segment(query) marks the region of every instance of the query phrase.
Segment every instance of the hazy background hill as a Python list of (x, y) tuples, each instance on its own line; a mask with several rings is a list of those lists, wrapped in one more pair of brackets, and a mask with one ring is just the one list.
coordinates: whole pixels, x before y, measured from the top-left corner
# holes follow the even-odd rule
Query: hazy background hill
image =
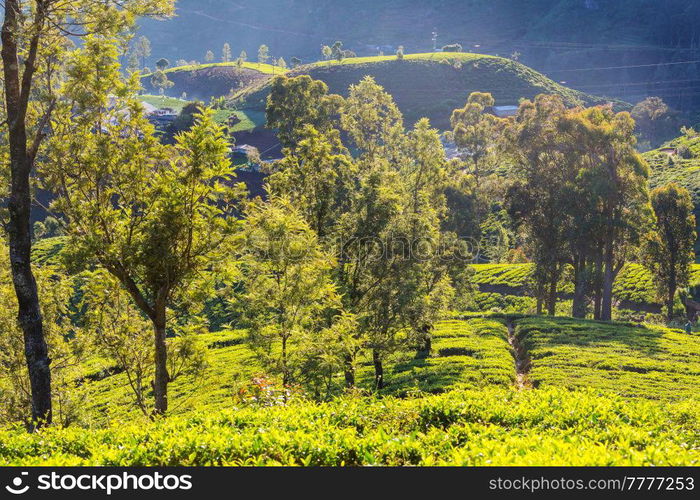
[(521, 61), (558, 81), (592, 94), (614, 96), (635, 103), (649, 95), (660, 95), (682, 110), (700, 110), (700, 2), (696, 0), (336, 0), (178, 0), (178, 18), (163, 22), (143, 21), (142, 30), (153, 42), (153, 59), (164, 56), (172, 59), (203, 60), (207, 49), (219, 56), (224, 42), (231, 43), (234, 55), (245, 49), (252, 60), (260, 44), (267, 44), (274, 57), (299, 57), (306, 62), (319, 59), (320, 46), (339, 40), (359, 55), (375, 55), (381, 50), (390, 53), (402, 44), (408, 52), (425, 52), (433, 49), (432, 32), (438, 32), (437, 47), (454, 42), (462, 44), (466, 50), (508, 57), (517, 52)]

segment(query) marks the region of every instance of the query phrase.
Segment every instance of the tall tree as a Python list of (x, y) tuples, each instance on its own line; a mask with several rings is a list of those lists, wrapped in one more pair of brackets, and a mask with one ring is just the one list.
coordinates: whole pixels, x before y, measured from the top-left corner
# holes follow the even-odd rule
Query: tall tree
[(168, 79), (167, 74), (161, 70), (156, 70), (151, 77), (151, 84), (154, 88), (158, 89), (160, 95), (164, 95), (166, 89), (168, 89), (174, 86), (174, 82)]
[(232, 57), (232, 51), (230, 46), (227, 42), (223, 45), (222, 52), (222, 62), (227, 63), (231, 61)]
[[(212, 110), (204, 110), (192, 129), (177, 136), (174, 147), (160, 145), (132, 92), (138, 84), (134, 77), (128, 84), (121, 83), (114, 48), (101, 38), (88, 40), (85, 50), (78, 53), (72, 65), (66, 91), (70, 99), (54, 119), (55, 134), (48, 149), (49, 157), (41, 173), (58, 197), (53, 204), (56, 211), (66, 216), (71, 249), (76, 257), (89, 255), (118, 280), (153, 326), (155, 376), (153, 382), (154, 412), (161, 415), (168, 410), (168, 385), (170, 381), (166, 335), (168, 307), (186, 295), (202, 269), (210, 265), (237, 227), (238, 203), (242, 195), (240, 186), (232, 182), (234, 174), (228, 156), (228, 144), (223, 129), (214, 122)], [(86, 71), (99, 76), (85, 79)], [(106, 105), (111, 94), (111, 106)]]
[(267, 63), (270, 58), (268, 46), (263, 44), (259, 47), (258, 52), (258, 62), (262, 64), (263, 64)]
[(373, 78), (368, 76), (356, 85), (351, 85), (341, 117), (341, 128), (348, 133), (355, 146), (366, 156), (371, 159), (389, 155), (389, 150), (400, 142), (400, 138), (404, 131), (403, 122), (403, 116), (392, 98)]
[(473, 173), (477, 181), (486, 173), (495, 160), (499, 140), (507, 121), (487, 112), (496, 102), (490, 94), (486, 93), (474, 92), (469, 96), (465, 107), (454, 111), (451, 118), (452, 132), (451, 136), (463, 157), (471, 163)]
[(691, 263), (695, 260), (694, 245), (696, 241), (694, 207), (690, 193), (686, 189), (675, 184), (670, 184), (651, 191), (651, 202), (656, 218), (654, 229), (646, 235), (643, 255), (646, 265), (652, 272), (659, 296), (664, 300), (667, 312), (667, 320), (672, 322), (674, 301), (677, 290), (688, 285)]
[(342, 144), (336, 130), (330, 130), (325, 134), (318, 131), (309, 124), (300, 133), (301, 140), (293, 153), (289, 150), (285, 150), (285, 158), (275, 164), (275, 172), (268, 178), (268, 186), (272, 196), (285, 196), (294, 205), (322, 241), (326, 240), (334, 235), (334, 230), (340, 216), (348, 211), (350, 193), (354, 186), (355, 165), (349, 153)]
[(31, 265), (31, 245), (30, 222), (31, 203), (30, 178), (41, 148), (57, 99), (56, 89), (64, 52), (72, 37), (84, 35), (89, 28), (93, 33), (107, 36), (124, 33), (133, 22), (134, 16), (154, 14), (168, 15), (173, 12), (173, 2), (169, 0), (106, 0), (98, 4), (88, 0), (74, 0), (67, 2), (56, 0), (5, 0), (4, 5), (4, 16), (1, 34), (5, 108), (11, 179), (8, 207), (9, 215), (8, 231), (13, 279), (19, 306), (18, 319), (24, 333), (26, 355), (32, 391), (32, 420), (38, 424), (51, 422), (51, 390), (50, 361), (45, 340), (36, 284)]
[(340, 96), (328, 94), (328, 87), (324, 82), (312, 79), (307, 74), (292, 78), (278, 76), (273, 80), (271, 90), (267, 100), (266, 112), (267, 126), (277, 130), (277, 135), (283, 147), (288, 148), (293, 152), (297, 144), (302, 137), (305, 126), (310, 125), (322, 133), (329, 132), (337, 120), (343, 100)]
[(572, 114), (567, 127), (581, 132), (575, 134), (583, 165), (579, 175), (591, 185), (588, 195), (595, 201), (597, 209), (596, 225), (600, 238), (599, 253), (602, 263), (600, 319), (607, 321), (612, 320), (613, 284), (620, 271), (636, 252), (652, 218), (652, 212), (649, 202), (648, 178), (649, 169), (647, 164), (635, 149), (634, 121), (627, 112), (615, 113), (610, 106), (583, 109)]
[(530, 253), (535, 264), (535, 287), (539, 314), (545, 302), (549, 315), (556, 313), (557, 286), (563, 275), (566, 256), (564, 231), (569, 221), (569, 215), (566, 209), (569, 200), (564, 189), (567, 178), (567, 157), (562, 154), (560, 137), (557, 125), (567, 111), (560, 97), (539, 95), (534, 102), (524, 101), (520, 106), (515, 120), (506, 132), (507, 149), (516, 175), (516, 183), (508, 189), (507, 199), (510, 214), (515, 222), (524, 226)]
[(248, 210), (246, 222), (246, 253), (242, 263), (245, 279), (245, 316), (250, 323), (249, 331), (254, 344), (259, 350), (267, 366), (282, 376), (283, 386), (288, 387), (296, 378), (301, 364), (300, 345), (304, 337), (318, 335), (326, 325), (325, 315), (328, 309), (337, 308), (338, 298), (330, 277), (334, 259), (321, 246), (315, 233), (291, 204), (284, 199), (274, 198), (271, 202), (254, 204)]
[(134, 42), (134, 50), (140, 59), (142, 69), (146, 69), (148, 58), (150, 57), (152, 52), (150, 40), (145, 36), (141, 36)]

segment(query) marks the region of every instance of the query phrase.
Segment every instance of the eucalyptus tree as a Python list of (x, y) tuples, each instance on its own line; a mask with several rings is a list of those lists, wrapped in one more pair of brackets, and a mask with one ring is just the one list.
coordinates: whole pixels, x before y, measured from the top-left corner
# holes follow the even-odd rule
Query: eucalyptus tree
[(675, 184), (670, 184), (651, 191), (651, 203), (654, 210), (656, 220), (652, 230), (646, 235), (643, 254), (646, 265), (652, 271), (658, 294), (663, 300), (666, 307), (668, 322), (672, 321), (675, 296), (678, 289), (687, 286), (690, 278), (690, 264), (695, 260), (694, 245), (696, 241), (694, 207), (691, 196), (688, 190)]

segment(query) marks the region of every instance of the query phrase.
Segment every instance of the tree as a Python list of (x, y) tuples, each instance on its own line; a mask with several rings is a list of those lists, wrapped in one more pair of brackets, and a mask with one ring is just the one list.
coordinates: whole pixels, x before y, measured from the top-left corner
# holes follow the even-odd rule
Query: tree
[(208, 50), (205, 55), (205, 60), (207, 63), (211, 63), (213, 62), (215, 58), (214, 53), (210, 50)]
[(538, 96), (534, 102), (522, 102), (514, 123), (507, 129), (507, 144), (520, 179), (508, 192), (509, 210), (515, 221), (525, 221), (532, 255), (536, 265), (536, 289), (538, 298), (547, 300), (549, 314), (555, 311), (557, 282), (561, 279), (566, 265), (573, 265), (575, 286), (573, 312), (577, 317), (585, 314), (584, 302), (587, 288), (595, 289), (595, 319), (612, 320), (612, 283), (639, 243), (650, 216), (647, 181), (648, 167), (635, 150), (634, 123), (627, 113), (614, 113), (611, 107), (601, 107), (567, 110), (560, 98), (553, 96)]
[(258, 52), (258, 62), (262, 64), (263, 64), (267, 63), (270, 58), (268, 46), (263, 44), (259, 47)]
[(323, 81), (314, 80), (306, 74), (292, 78), (278, 76), (273, 80), (266, 107), (267, 127), (277, 129), (277, 134), (282, 146), (293, 152), (298, 142), (303, 136), (304, 125), (311, 125), (320, 132), (324, 133), (332, 128), (342, 104), (342, 97), (334, 95), (329, 95), (327, 86)]
[(690, 193), (686, 189), (675, 184), (670, 184), (651, 191), (651, 202), (656, 218), (654, 229), (646, 235), (643, 253), (645, 263), (652, 272), (659, 296), (663, 299), (667, 310), (667, 320), (672, 322), (674, 301), (677, 289), (688, 286), (691, 264), (694, 260), (694, 245), (696, 241), (694, 207)]
[(643, 140), (649, 141), (652, 146), (656, 146), (677, 135), (678, 127), (678, 112), (671, 109), (660, 97), (648, 97), (634, 106), (631, 112), (632, 117), (635, 120), (639, 134)]
[(404, 48), (403, 46), (399, 46), (396, 52), (397, 61), (398, 60), (403, 60), (404, 58)]
[(321, 247), (314, 232), (300, 216), (289, 202), (282, 199), (274, 199), (268, 203), (253, 204), (246, 217), (246, 254), (243, 260), (245, 279), (245, 315), (250, 325), (249, 331), (253, 342), (258, 348), (267, 366), (282, 376), (283, 385), (287, 387), (296, 379), (301, 363), (300, 344), (304, 338), (319, 334), (326, 324), (325, 315), (329, 309), (337, 308), (338, 298), (330, 277), (333, 260)]
[(165, 58), (160, 58), (156, 63), (156, 68), (161, 71), (165, 71), (170, 65), (170, 61), (169, 60)]
[(558, 125), (567, 112), (561, 97), (540, 95), (535, 100), (521, 103), (516, 119), (506, 131), (506, 149), (514, 166), (516, 181), (509, 189), (506, 197), (509, 214), (518, 226), (524, 228), (530, 253), (535, 264), (534, 280), (538, 314), (544, 302), (551, 316), (556, 313), (557, 287), (563, 275), (567, 258), (565, 233), (570, 221), (570, 213), (567, 209), (571, 200), (566, 190), (569, 174), (568, 168), (571, 164), (565, 156), (561, 154), (563, 144)]
[[(153, 416), (152, 404), (148, 400), (154, 373), (154, 360), (149, 321), (133, 302), (116, 278), (103, 269), (81, 272), (84, 291), (80, 305), (85, 311), (82, 320), (91, 331), (94, 351), (109, 362), (107, 370), (115, 366), (125, 374), (130, 389), (136, 406), (147, 416)], [(167, 339), (168, 347), (168, 374), (171, 382), (182, 375), (187, 374), (195, 376), (202, 375), (206, 366), (206, 348), (197, 338), (196, 334), (177, 327), (177, 335)], [(196, 328), (198, 323), (192, 322)]]
[(334, 235), (334, 229), (339, 219), (349, 208), (349, 198), (355, 172), (355, 167), (349, 153), (342, 144), (336, 130), (328, 130), (324, 135), (310, 124), (305, 124), (299, 135), (301, 139), (293, 153), (289, 149), (285, 149), (285, 158), (276, 163), (274, 173), (268, 178), (268, 188), (271, 196), (283, 196), (289, 200), (305, 219), (309, 225), (323, 242)]
[(231, 61), (232, 57), (232, 51), (230, 46), (227, 42), (223, 45), (222, 52), (222, 62), (227, 63)]
[(339, 62), (343, 62), (342, 61), (344, 57), (343, 43), (340, 41), (336, 41), (330, 49), (331, 49), (331, 57), (335, 59)]
[(145, 36), (140, 36), (136, 41), (134, 45), (134, 50), (140, 59), (142, 68), (146, 68), (147, 61), (151, 54), (151, 43), (149, 39)]
[[(73, 104), (63, 108), (54, 121), (55, 135), (52, 139), (49, 158), (41, 174), (57, 196), (52, 208), (66, 216), (70, 248), (76, 262), (86, 261), (85, 256), (90, 256), (119, 281), (139, 309), (152, 323), (154, 354), (154, 414), (164, 414), (168, 408), (168, 385), (170, 381), (166, 335), (168, 307), (184, 299), (197, 281), (200, 271), (221, 258), (217, 253), (237, 228), (237, 205), (242, 195), (240, 186), (232, 182), (234, 172), (228, 158), (228, 145), (223, 129), (214, 122), (212, 110), (204, 110), (191, 130), (178, 135), (174, 147), (161, 145), (155, 136), (153, 126), (143, 117), (141, 106), (132, 95), (137, 83), (134, 78), (127, 84), (121, 83), (116, 59), (104, 58), (105, 49), (100, 49), (97, 60), (88, 53), (79, 55), (74, 62), (73, 77), (66, 90)], [(86, 79), (82, 77), (85, 67), (94, 72), (95, 64), (103, 66), (95, 73), (99, 78)], [(105, 106), (108, 94), (114, 96), (112, 107)], [(76, 115), (75, 108), (85, 111)]]
[(139, 56), (134, 51), (130, 51), (128, 55), (127, 64), (127, 70), (132, 73), (138, 71), (139, 71), (140, 67)]
[(157, 70), (151, 77), (151, 85), (155, 88), (159, 90), (160, 95), (164, 95), (166, 89), (172, 88), (174, 86), (174, 82), (170, 81), (167, 76), (165, 72), (161, 70)]
[[(366, 78), (357, 85), (352, 86), (341, 116), (341, 124), (361, 152), (358, 159), (356, 187), (351, 193), (349, 209), (340, 218), (335, 237), (341, 242), (338, 275), (339, 288), (343, 295), (344, 308), (358, 319), (358, 333), (367, 338), (367, 345), (371, 349), (375, 371), (375, 387), (380, 390), (384, 384), (384, 361), (389, 353), (420, 338), (424, 346), (429, 346), (429, 331), (453, 292), (446, 266), (441, 265), (441, 238), (440, 223), (444, 213), (445, 200), (441, 193), (447, 164), (438, 133), (429, 127), (427, 120), (421, 120), (407, 136), (403, 131), (403, 117), (390, 96), (370, 78)], [(354, 384), (354, 373), (346, 369), (346, 382)]]
[(294, 68), (295, 68), (301, 65), (302, 64), (302, 60), (300, 58), (296, 57), (292, 57), (291, 62), (291, 67)]
[(341, 116), (341, 125), (343, 130), (348, 133), (351, 139), (357, 148), (372, 158), (384, 153), (388, 147), (396, 144), (398, 138), (403, 132), (403, 116), (390, 95), (371, 77), (365, 77), (360, 83), (351, 86)]
[[(444, 156), (437, 133), (422, 126), (414, 132), (416, 141), (429, 141), (429, 147), (412, 161), (392, 166), (384, 161), (374, 161), (365, 165), (359, 176), (359, 188), (352, 194), (351, 207), (340, 219), (338, 233), (343, 243), (338, 273), (339, 289), (343, 294), (344, 308), (358, 318), (358, 334), (366, 338), (366, 345), (371, 350), (375, 374), (375, 389), (382, 389), (385, 383), (384, 362), (389, 354), (408, 345), (415, 345), (420, 337), (423, 342), (422, 351), (430, 350), (429, 333), (452, 293), (449, 277), (439, 262), (440, 257), (439, 206), (435, 206), (431, 192), (437, 184), (430, 171), (434, 168), (440, 169)], [(350, 384), (354, 382), (354, 373), (348, 370), (345, 379)], [(429, 137), (417, 139), (424, 134)]]
[(287, 68), (287, 64), (284, 58), (280, 58), (276, 61), (275, 65), (281, 68), (285, 69)]
[(324, 45), (322, 48), (321, 53), (324, 60), (330, 60), (333, 56), (333, 51), (330, 46)]
[(508, 121), (487, 112), (496, 102), (489, 93), (472, 92), (469, 96), (465, 107), (454, 111), (451, 118), (452, 131), (451, 138), (459, 149), (462, 156), (472, 164), (472, 172), (478, 181), (486, 174), (490, 173), (489, 169), (494, 165), (497, 156), (499, 140)]
[(6, 119), (9, 165), (11, 179), (8, 208), (9, 212), (8, 232), (13, 279), (18, 301), (18, 319), (24, 334), (25, 349), (32, 394), (32, 421), (37, 425), (51, 422), (51, 376), (37, 289), (31, 265), (31, 232), (30, 228), (31, 206), (30, 175), (35, 165), (57, 100), (56, 89), (60, 72), (54, 70), (62, 64), (62, 57), (72, 38), (85, 34), (85, 26), (94, 26), (93, 33), (108, 36), (124, 34), (135, 16), (150, 14), (170, 15), (173, 10), (172, 1), (166, 0), (107, 0), (101, 3), (102, 8), (95, 10), (93, 1), (77, 0), (65, 4), (52, 0), (5, 0), (4, 5), (2, 32), (3, 89)]
[(247, 60), (247, 54), (245, 50), (242, 50), (239, 56), (239, 61), (241, 61), (241, 63), (245, 63)]
[[(81, 364), (89, 354), (89, 332), (70, 321), (69, 314), (70, 297), (74, 292), (75, 281), (68, 276), (61, 265), (36, 268), (35, 274), (41, 300), (41, 311), (45, 321), (45, 336), (51, 360), (54, 421), (65, 427), (81, 420), (82, 408), (88, 390), (77, 382), (81, 376)], [(8, 248), (4, 241), (0, 241), (0, 254), (4, 257), (0, 269), (0, 327), (3, 333), (0, 337), (0, 419), (3, 423), (22, 422), (29, 428), (36, 424), (31, 420), (32, 392), (25, 355), (23, 332), (17, 322), (16, 311), (18, 306), (8, 262)]]
[(612, 319), (613, 284), (619, 272), (637, 250), (652, 218), (648, 187), (649, 167), (635, 149), (634, 122), (628, 112), (615, 113), (610, 106), (583, 109), (571, 114), (571, 123), (565, 124), (567, 128), (581, 131), (575, 144), (581, 153), (579, 157), (584, 164), (580, 174), (581, 180), (591, 186), (586, 195), (596, 203), (595, 223), (596, 233), (601, 239), (598, 249), (602, 259), (600, 319), (608, 321)]
[(453, 44), (449, 44), (442, 47), (442, 52), (462, 52), (463, 48), (461, 44), (457, 43)]

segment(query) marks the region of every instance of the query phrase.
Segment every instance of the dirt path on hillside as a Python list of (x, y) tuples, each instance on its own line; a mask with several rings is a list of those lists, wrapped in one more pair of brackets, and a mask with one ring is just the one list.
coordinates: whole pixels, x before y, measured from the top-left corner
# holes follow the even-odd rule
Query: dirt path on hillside
[(515, 326), (512, 320), (507, 320), (508, 336), (508, 340), (514, 356), (516, 375), (515, 385), (519, 390), (532, 389), (532, 384), (529, 378), (529, 374), (531, 367), (531, 360), (526, 350), (517, 337), (515, 330)]

